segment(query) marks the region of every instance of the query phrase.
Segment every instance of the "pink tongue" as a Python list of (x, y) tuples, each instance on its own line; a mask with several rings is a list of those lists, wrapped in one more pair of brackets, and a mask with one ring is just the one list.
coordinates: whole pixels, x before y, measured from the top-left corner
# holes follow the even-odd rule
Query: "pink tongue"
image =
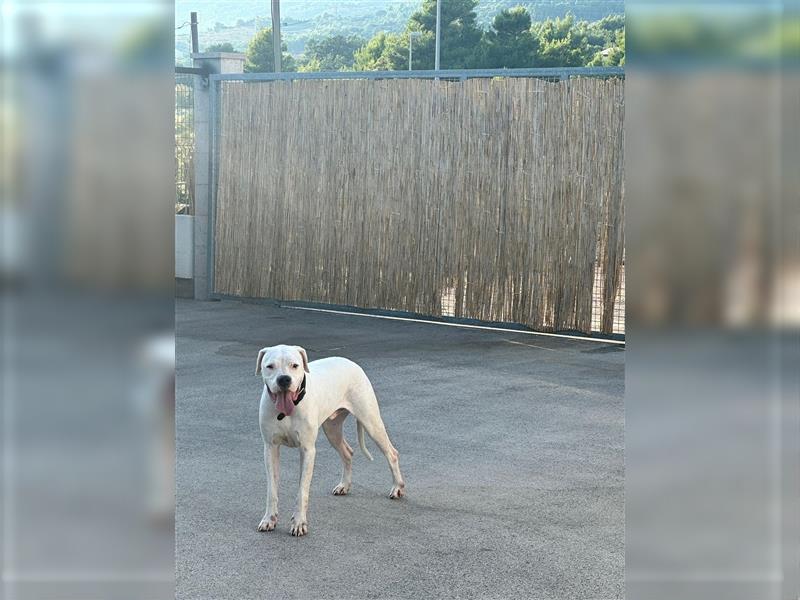
[(297, 396), (296, 392), (286, 391), (288, 392), (280, 392), (276, 394), (276, 407), (278, 411), (283, 413), (287, 416), (290, 416), (293, 412), (295, 408), (293, 401)]

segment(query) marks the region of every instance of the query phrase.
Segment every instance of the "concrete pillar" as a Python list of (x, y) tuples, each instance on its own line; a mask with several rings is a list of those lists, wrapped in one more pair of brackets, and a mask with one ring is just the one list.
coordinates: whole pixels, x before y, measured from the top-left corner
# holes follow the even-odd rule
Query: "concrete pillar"
[[(207, 77), (200, 75), (194, 75), (194, 140), (195, 144), (194, 161), (195, 170), (194, 197), (195, 210), (194, 221), (194, 299), (207, 300), (212, 292), (209, 277), (208, 252), (210, 235), (211, 191), (211, 124), (210, 104), (212, 91)], [(193, 66), (204, 69), (209, 74), (243, 73), (245, 55), (240, 53), (214, 52), (192, 54)]]

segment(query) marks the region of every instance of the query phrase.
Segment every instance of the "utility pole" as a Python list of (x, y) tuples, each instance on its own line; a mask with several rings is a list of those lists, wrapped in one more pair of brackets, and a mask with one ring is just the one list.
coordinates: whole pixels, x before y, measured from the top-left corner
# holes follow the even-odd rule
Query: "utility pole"
[(272, 0), (271, 5), (272, 27), (274, 62), (274, 71), (280, 73), (281, 71), (281, 44), (280, 21), (280, 0)]
[(439, 71), (440, 67), (440, 53), (441, 31), (441, 8), (442, 0), (437, 0), (436, 5), (436, 16), (435, 39), (435, 70)]
[(190, 17), (191, 39), (192, 53), (199, 53), (198, 31), (198, 27), (197, 12), (191, 12)]

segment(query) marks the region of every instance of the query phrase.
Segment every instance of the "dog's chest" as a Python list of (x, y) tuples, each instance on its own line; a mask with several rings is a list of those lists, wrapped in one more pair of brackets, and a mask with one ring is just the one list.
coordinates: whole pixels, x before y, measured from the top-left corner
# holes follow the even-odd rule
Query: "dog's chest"
[(292, 427), (291, 417), (287, 417), (271, 427), (269, 432), (268, 437), (272, 444), (278, 445), (282, 445), (294, 448), (300, 446), (300, 434), (297, 427)]

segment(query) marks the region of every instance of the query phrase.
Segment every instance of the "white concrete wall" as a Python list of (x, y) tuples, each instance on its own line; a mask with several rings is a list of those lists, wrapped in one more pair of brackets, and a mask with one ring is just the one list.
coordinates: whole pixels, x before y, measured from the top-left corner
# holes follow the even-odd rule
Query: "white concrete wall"
[(193, 277), (194, 271), (194, 217), (189, 215), (175, 215), (175, 277), (188, 279)]

